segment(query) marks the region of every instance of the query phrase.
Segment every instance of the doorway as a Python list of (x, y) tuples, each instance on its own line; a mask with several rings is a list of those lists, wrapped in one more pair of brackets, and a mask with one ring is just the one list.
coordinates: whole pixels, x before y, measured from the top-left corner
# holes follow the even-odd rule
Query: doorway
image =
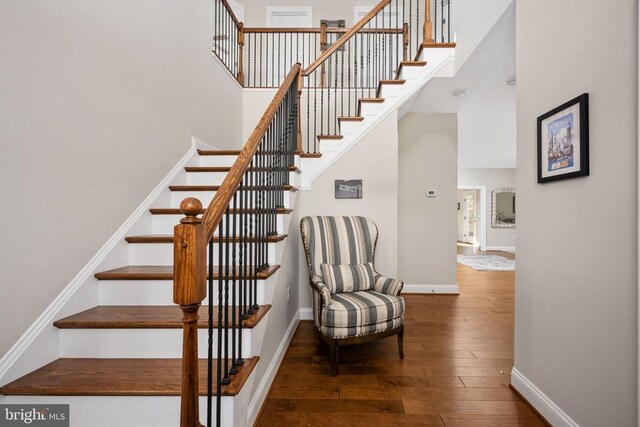
[(477, 190), (468, 190), (463, 192), (462, 212), (463, 220), (463, 243), (469, 244), (473, 246), (478, 246), (477, 241), (477, 231), (478, 227), (477, 220), (478, 215), (477, 212), (477, 200), (478, 198), (476, 194)]
[(486, 187), (458, 187), (457, 226), (457, 240), (459, 245), (467, 246), (477, 248), (481, 250), (486, 250), (486, 224), (485, 215), (487, 207), (486, 200)]

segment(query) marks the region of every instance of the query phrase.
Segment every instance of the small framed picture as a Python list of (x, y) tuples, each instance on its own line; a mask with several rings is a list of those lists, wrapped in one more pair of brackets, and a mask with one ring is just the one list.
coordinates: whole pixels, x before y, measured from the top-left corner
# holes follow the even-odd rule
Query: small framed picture
[(537, 119), (537, 147), (538, 169), (538, 183), (541, 183), (589, 175), (589, 156), (588, 93), (583, 94), (548, 112)]
[(361, 179), (355, 179), (353, 180), (335, 180), (335, 199), (362, 199), (362, 191), (363, 185)]

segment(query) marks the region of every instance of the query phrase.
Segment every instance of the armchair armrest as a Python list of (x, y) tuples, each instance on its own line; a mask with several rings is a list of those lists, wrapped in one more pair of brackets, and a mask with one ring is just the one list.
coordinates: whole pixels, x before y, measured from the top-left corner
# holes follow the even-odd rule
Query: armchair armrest
[(389, 278), (377, 273), (375, 277), (375, 283), (374, 290), (381, 293), (391, 295), (398, 296), (403, 288), (404, 284), (401, 280)]
[(322, 277), (318, 275), (315, 275), (310, 278), (310, 282), (313, 289), (320, 294), (322, 301), (324, 306), (327, 306), (331, 304), (331, 295), (329, 289), (323, 281)]

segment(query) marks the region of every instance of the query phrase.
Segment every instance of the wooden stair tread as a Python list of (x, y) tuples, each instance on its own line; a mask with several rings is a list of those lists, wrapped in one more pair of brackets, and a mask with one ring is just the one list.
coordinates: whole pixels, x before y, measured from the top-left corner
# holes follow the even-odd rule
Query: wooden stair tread
[[(153, 234), (149, 235), (126, 236), (125, 239), (128, 243), (134, 244), (143, 243), (173, 243), (174, 239), (174, 235), (170, 234)], [(279, 242), (287, 238), (287, 234), (278, 235), (268, 236), (268, 241), (272, 243)], [(239, 241), (238, 237), (230, 236), (232, 242), (237, 242)], [(214, 242), (219, 242), (220, 240), (218, 236), (214, 236), (213, 239)], [(255, 237), (248, 240), (248, 242), (255, 241)]]
[(421, 47), (428, 48), (454, 48), (456, 47), (456, 43), (435, 43), (423, 42)]
[(364, 117), (358, 116), (353, 117), (341, 116), (343, 117), (338, 117), (338, 120), (341, 121), (360, 121), (364, 120)]
[[(165, 306), (98, 306), (53, 322), (54, 326), (60, 329), (183, 329), (182, 321), (183, 313), (178, 305), (167, 305)], [(272, 306), (262, 305), (242, 323), (244, 328), (254, 328)], [(208, 307), (203, 305), (199, 310), (198, 328), (208, 328)], [(214, 306), (214, 327), (217, 327), (218, 307)], [(235, 307), (237, 320), (239, 308)], [(229, 321), (231, 324), (231, 313), (229, 313)]]
[(405, 83), (406, 81), (403, 79), (396, 79), (392, 80), (381, 80), (380, 82), (381, 86), (383, 84), (388, 84), (401, 85)]
[[(1, 395), (93, 396), (181, 396), (182, 359), (116, 359), (60, 358), (0, 388)], [(245, 360), (243, 365), (238, 367), (238, 373), (231, 376), (231, 383), (222, 387), (222, 396), (234, 396), (238, 394), (258, 362), (259, 357), (253, 357)], [(207, 387), (207, 360), (202, 358), (199, 362), (199, 374), (200, 396), (206, 395)], [(214, 373), (217, 368), (217, 360), (214, 360)]]
[(320, 140), (339, 140), (343, 139), (343, 135), (317, 135), (317, 138)]
[[(219, 185), (170, 185), (169, 187), (170, 191), (218, 191), (221, 186)], [(286, 184), (282, 186), (283, 191), (290, 191), (294, 192), (297, 191), (297, 188), (289, 184)], [(252, 189), (252, 187), (244, 187), (244, 191)]]
[(361, 103), (383, 103), (385, 99), (383, 98), (360, 98), (358, 101)]
[(318, 158), (322, 157), (322, 153), (303, 153), (299, 156), (302, 158)]
[[(188, 172), (229, 172), (231, 169), (231, 167), (221, 166), (189, 166), (184, 168)], [(291, 172), (301, 173), (300, 169), (297, 166), (293, 165), (288, 167)], [(260, 170), (260, 168), (249, 168), (250, 171), (255, 170)]]
[[(156, 215), (183, 215), (179, 208), (150, 208), (149, 210), (151, 214)], [(230, 212), (231, 214), (247, 212), (245, 213), (251, 213), (255, 212), (255, 209), (250, 208), (246, 209), (231, 209)], [(276, 208), (276, 214), (290, 214), (293, 210), (289, 208)], [(203, 208), (200, 213), (202, 214), (206, 212), (206, 208)]]
[(425, 66), (427, 63), (427, 61), (402, 61), (400, 65), (403, 66)]
[(219, 155), (223, 156), (238, 155), (240, 154), (240, 150), (208, 150), (198, 149), (198, 154), (204, 156), (214, 156)]
[[(98, 280), (173, 280), (173, 266), (126, 266), (94, 274)], [(257, 279), (262, 280), (266, 280), (276, 272), (281, 267), (278, 265), (271, 265), (268, 269), (257, 273)], [(214, 265), (214, 279), (218, 280), (218, 267)], [(253, 270), (255, 268), (249, 267)]]

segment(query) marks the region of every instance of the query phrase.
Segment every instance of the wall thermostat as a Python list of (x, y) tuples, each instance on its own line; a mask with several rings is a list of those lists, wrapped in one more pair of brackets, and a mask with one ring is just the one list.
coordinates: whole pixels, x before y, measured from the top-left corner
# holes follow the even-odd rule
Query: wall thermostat
[(437, 197), (437, 191), (433, 190), (428, 190), (426, 191), (426, 195), (428, 198), (432, 198)]

